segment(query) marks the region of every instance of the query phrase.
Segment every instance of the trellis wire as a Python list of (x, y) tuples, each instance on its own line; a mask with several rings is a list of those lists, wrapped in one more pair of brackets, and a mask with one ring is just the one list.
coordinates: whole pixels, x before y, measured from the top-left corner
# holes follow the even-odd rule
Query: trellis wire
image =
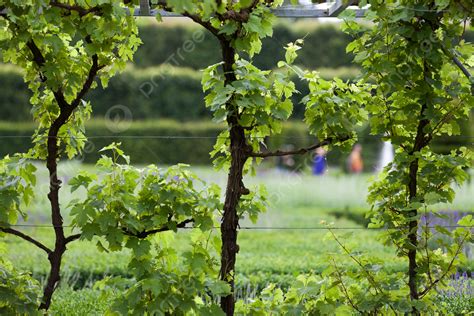
[[(224, 136), (191, 136), (169, 135), (99, 135), (86, 137), (68, 136), (51, 136), (45, 135), (40, 138), (72, 139), (79, 140), (102, 139), (114, 138), (133, 139), (188, 139), (192, 140), (201, 139), (226, 139), (230, 137)], [(310, 136), (281, 136), (276, 135), (272, 136), (250, 136), (249, 139), (264, 139), (268, 138), (285, 139), (307, 139), (312, 137)], [(23, 138), (34, 138), (30, 135), (0, 135), (0, 139)], [(474, 139), (474, 136), (466, 135), (455, 135), (447, 136), (440, 136), (444, 138), (449, 138)], [(376, 139), (383, 138), (386, 136), (378, 135), (370, 135), (366, 136), (358, 137), (358, 139)]]
[[(338, 18), (338, 15), (343, 11), (347, 10), (355, 12), (355, 16), (359, 18), (364, 18), (367, 10), (370, 9), (370, 6), (360, 7), (358, 5), (354, 5), (350, 2), (345, 4), (343, 1), (338, 0), (327, 3), (322, 3), (303, 5), (285, 5), (272, 10), (277, 17), (284, 18), (312, 18), (316, 19), (323, 18)], [(133, 15), (143, 17), (155, 16), (159, 13), (163, 17), (172, 17), (170, 18), (182, 17), (182, 15), (172, 12), (158, 9), (154, 9), (148, 4), (142, 4), (133, 11)], [(405, 9), (420, 12), (430, 12), (441, 13), (448, 12), (448, 10), (418, 8), (406, 6), (391, 6), (387, 8), (392, 10)]]
[[(410, 227), (385, 228), (387, 227), (363, 227), (359, 226), (347, 227), (323, 227), (319, 226), (313, 227), (288, 227), (282, 226), (278, 227), (264, 226), (242, 226), (237, 229), (240, 230), (390, 230), (403, 229), (407, 229)], [(24, 224), (14, 224), (3, 228), (19, 227), (34, 228), (51, 228), (51, 229), (60, 227), (65, 228), (75, 228), (75, 226), (71, 225), (56, 226), (52, 225), (46, 225)], [(420, 225), (420, 227), (434, 229), (437, 227), (448, 228), (474, 228), (474, 225), (442, 225), (430, 226)], [(181, 229), (197, 229), (200, 227), (182, 227)], [(221, 229), (217, 226), (214, 226), (213, 229)]]

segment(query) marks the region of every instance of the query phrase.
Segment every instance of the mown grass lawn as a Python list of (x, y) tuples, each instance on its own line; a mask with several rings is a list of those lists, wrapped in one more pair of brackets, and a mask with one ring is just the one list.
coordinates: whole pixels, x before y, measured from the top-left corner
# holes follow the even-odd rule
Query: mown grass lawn
[[(255, 225), (246, 219), (242, 221), (239, 236), (240, 251), (238, 255), (236, 270), (237, 274), (238, 296), (243, 297), (250, 296), (270, 282), (285, 286), (300, 273), (321, 273), (330, 262), (330, 258), (341, 250), (332, 238), (327, 238), (328, 233), (320, 221), (333, 222), (334, 227), (345, 228), (334, 231), (355, 250), (370, 253), (385, 259), (384, 270), (402, 270), (406, 268), (403, 261), (395, 256), (393, 248), (384, 246), (377, 240), (380, 231), (363, 229), (367, 223), (363, 213), (369, 208), (365, 201), (370, 175), (355, 176), (345, 175), (333, 169), (328, 175), (321, 177), (277, 171), (261, 168), (255, 177), (247, 179), (248, 186), (265, 184), (269, 193), (269, 207), (266, 213), (262, 214)], [(64, 259), (63, 272), (63, 285), (57, 295), (52, 307), (52, 312), (62, 315), (78, 315), (68, 313), (72, 299), (79, 303), (84, 315), (98, 313), (104, 308), (92, 303), (99, 293), (90, 288), (94, 282), (108, 275), (130, 276), (127, 267), (129, 257), (127, 251), (108, 253), (100, 252), (92, 242), (79, 241), (70, 245)], [(39, 279), (44, 279), (48, 266), (44, 253), (19, 239), (6, 237), (8, 256), (18, 267), (32, 272)], [(39, 196), (30, 210), (31, 217), (27, 224), (49, 225), (48, 206), (44, 189), (47, 184), (47, 176), (40, 170), (38, 185)], [(474, 211), (474, 184), (470, 183), (461, 188), (457, 188), (458, 194), (454, 204), (438, 208), (467, 211)], [(222, 188), (225, 184), (225, 173), (217, 173), (210, 168), (194, 168), (194, 171), (204, 179), (218, 183)], [(53, 242), (53, 233), (50, 227), (21, 227), (50, 246)], [(93, 170), (93, 166), (81, 166), (74, 162), (61, 165), (64, 183), (79, 167)], [(180, 231), (173, 242), (178, 250), (186, 246), (191, 231)], [(64, 208), (72, 197), (66, 184), (62, 192), (62, 204)], [(474, 264), (472, 260), (462, 269), (473, 270)], [(348, 257), (340, 264), (353, 265)], [(71, 222), (65, 210), (65, 223)], [(71, 232), (69, 227), (67, 233)]]

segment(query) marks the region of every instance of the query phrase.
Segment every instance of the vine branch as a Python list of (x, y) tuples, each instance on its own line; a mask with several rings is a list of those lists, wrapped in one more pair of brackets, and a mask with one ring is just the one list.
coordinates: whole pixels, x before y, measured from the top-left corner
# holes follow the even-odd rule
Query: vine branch
[(78, 239), (83, 235), (79, 233), (77, 234), (71, 235), (66, 238), (65, 239), (65, 244), (71, 243), (72, 242)]
[(374, 288), (377, 295), (378, 294), (383, 293), (383, 290), (379, 288), (379, 287), (375, 279), (372, 275), (364, 266), (361, 261), (354, 256), (351, 252), (339, 239), (336, 235), (331, 228), (327, 228), (337, 243), (350, 258), (361, 268), (366, 275), (368, 280)]
[(472, 76), (468, 70), (467, 69), (456, 56), (452, 55), (451, 56), (451, 57), (453, 61), (456, 65), (463, 73), (469, 80)]
[(351, 298), (347, 289), (343, 281), (341, 272), (340, 272), (335, 260), (332, 257), (333, 264), (336, 272), (337, 278), (338, 279), (340, 283), (344, 293), (349, 303), (352, 307), (354, 309), (358, 312), (362, 314), (363, 314), (361, 310), (360, 311)]
[[(33, 40), (31, 39), (26, 44), (32, 54), (33, 60), (34, 63), (40, 68), (41, 68), (45, 65), (46, 61), (44, 56), (39, 48)], [(60, 87), (58, 90), (52, 92), (60, 108), (64, 108), (68, 106), (68, 104)], [(47, 81), (47, 78), (39, 68), (39, 73), (40, 79), (43, 83)]]
[(51, 1), (50, 4), (51, 6), (63, 9), (70, 11), (74, 11), (78, 13), (80, 17), (82, 17), (90, 13), (96, 13), (100, 12), (101, 8), (99, 6), (95, 6), (88, 9), (82, 7), (78, 5), (71, 5), (62, 3), (58, 1)]
[[(321, 147), (326, 146), (330, 144), (334, 141), (332, 138), (328, 138), (320, 142), (309, 147), (302, 148), (294, 150), (287, 151), (279, 150), (271, 152), (253, 152), (249, 153), (250, 158), (251, 157), (256, 157), (263, 158), (280, 156), (295, 155), (300, 155), (305, 154), (314, 150)], [(344, 137), (337, 140), (341, 141), (345, 141), (350, 139), (350, 137)]]
[[(205, 28), (209, 31), (216, 37), (219, 39), (223, 39), (224, 38), (224, 34), (219, 33), (218, 29), (212, 26), (212, 25), (209, 21), (205, 21), (198, 16), (198, 15), (190, 13), (191, 12), (182, 12), (181, 14), (186, 17), (190, 18), (192, 20), (196, 23), (199, 24)], [(160, 7), (164, 10), (170, 12), (174, 10), (167, 4), (167, 1), (158, 1), (157, 4)]]
[(43, 250), (49, 255), (49, 254), (53, 251), (39, 241), (17, 230), (10, 228), (6, 228), (0, 227), (0, 231), (9, 234), (16, 236), (34, 245)]
[(440, 277), (439, 277), (418, 294), (420, 298), (421, 298), (427, 294), (435, 285), (441, 281), (447, 276), (451, 269), (454, 263), (454, 262), (459, 255), (466, 240), (470, 233), (466, 233), (460, 243), (447, 268)]
[[(146, 231), (144, 231), (136, 233), (132, 232), (125, 228), (122, 229), (125, 234), (131, 236), (143, 239), (153, 234), (155, 234), (161, 232), (173, 230), (167, 225), (157, 229)], [(183, 228), (189, 223), (195, 222), (194, 221), (194, 219), (186, 219), (176, 225), (176, 228)]]

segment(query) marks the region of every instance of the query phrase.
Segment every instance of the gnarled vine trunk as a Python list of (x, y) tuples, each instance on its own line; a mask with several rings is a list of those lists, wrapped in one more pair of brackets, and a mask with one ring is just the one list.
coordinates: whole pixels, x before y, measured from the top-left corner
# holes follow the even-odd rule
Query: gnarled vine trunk
[(61, 185), (61, 183), (57, 175), (58, 146), (57, 142), (57, 138), (59, 130), (69, 116), (62, 110), (60, 116), (55, 120), (50, 129), (48, 135), (47, 147), (48, 149), (47, 162), (46, 162), (49, 173), (50, 190), (48, 197), (51, 207), (51, 218), (56, 238), (54, 250), (47, 256), (50, 263), (50, 270), (46, 285), (45, 285), (41, 304), (39, 308), (40, 309), (48, 310), (51, 303), (52, 296), (60, 280), (60, 273), (62, 257), (66, 249), (66, 239), (64, 234), (63, 223), (59, 201), (59, 192)]
[[(244, 128), (239, 123), (238, 118), (238, 114), (232, 104), (232, 99), (230, 99), (227, 104), (228, 113), (227, 122), (230, 127), (230, 143), (231, 165), (229, 171), (227, 182), (223, 217), (221, 225), (221, 235), (222, 241), (221, 260), (220, 279), (226, 281), (230, 285), (232, 293), (227, 296), (221, 298), (221, 309), (228, 315), (233, 315), (235, 306), (234, 293), (234, 278), (236, 255), (239, 251), (239, 247), (237, 243), (237, 231), (239, 219), (237, 212), (237, 208), (240, 198), (245, 192), (243, 185), (243, 171), (245, 163), (249, 157), (247, 147)], [(224, 40), (220, 41), (224, 63), (223, 65), (225, 76), (225, 83), (229, 84), (236, 80), (236, 78), (233, 68), (235, 61), (235, 51), (231, 46), (230, 41)]]
[[(48, 259), (50, 263), (50, 270), (47, 282), (44, 288), (43, 295), (39, 309), (42, 310), (48, 310), (51, 303), (52, 296), (60, 280), (60, 273), (62, 257), (65, 252), (68, 243), (78, 238), (77, 235), (66, 238), (64, 232), (63, 221), (59, 199), (59, 191), (61, 187), (61, 182), (58, 178), (58, 160), (60, 156), (58, 142), (58, 135), (61, 129), (67, 122), (85, 95), (90, 89), (97, 74), (102, 67), (98, 65), (98, 59), (97, 55), (92, 55), (92, 64), (85, 82), (74, 100), (70, 104), (66, 101), (61, 90), (54, 92), (55, 99), (60, 109), (60, 113), (50, 126), (48, 134), (46, 165), (49, 172), (49, 179), (50, 189), (48, 196), (51, 208), (51, 219), (55, 234), (55, 245), (53, 251), (48, 254)], [(30, 48), (35, 58), (36, 63), (40, 66), (44, 64), (44, 58), (35, 44), (31, 41)], [(87, 38), (88, 42), (91, 39)]]
[[(410, 292), (410, 299), (413, 301), (419, 299), (418, 284), (417, 262), (416, 255), (417, 257), (418, 238), (417, 234), (418, 228), (418, 218), (417, 220), (418, 211), (415, 209), (409, 212), (410, 219), (408, 225), (409, 232), (408, 237), (411, 246), (408, 252), (408, 259), (409, 263), (408, 272), (408, 284)], [(409, 154), (412, 155), (426, 147), (430, 139), (426, 134), (424, 130), (429, 123), (429, 121), (424, 118), (425, 112), (427, 105), (423, 103), (420, 113), (419, 122), (413, 148)], [(408, 192), (410, 203), (417, 197), (417, 191), (418, 182), (417, 180), (419, 168), (419, 159), (415, 158), (409, 165), (409, 171)], [(413, 315), (418, 315), (421, 313), (414, 307), (412, 311)]]

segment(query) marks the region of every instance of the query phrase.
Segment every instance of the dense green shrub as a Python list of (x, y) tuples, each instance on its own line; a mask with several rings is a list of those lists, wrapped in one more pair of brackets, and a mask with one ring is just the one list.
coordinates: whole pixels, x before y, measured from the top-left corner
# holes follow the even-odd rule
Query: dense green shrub
[[(148, 22), (141, 25), (140, 34), (144, 43), (135, 56), (135, 67), (130, 66), (127, 71), (111, 80), (107, 89), (97, 89), (88, 98), (92, 101), (95, 118), (103, 118), (109, 109), (115, 105), (123, 105), (130, 108), (133, 119), (169, 118), (184, 121), (211, 117), (204, 106), (200, 82), (200, 71), (186, 68), (201, 69), (213, 62), (220, 60), (218, 47), (215, 42), (215, 38), (198, 28), (194, 24), (172, 23), (159, 24)], [(285, 52), (281, 48), (287, 43), (301, 37), (305, 37), (305, 44), (299, 55), (298, 62), (306, 68), (319, 70), (323, 78), (339, 77), (344, 80), (353, 79), (359, 74), (358, 68), (351, 67), (351, 56), (345, 53), (345, 47), (350, 39), (340, 31), (337, 25), (312, 23), (295, 23), (281, 22), (275, 28), (273, 38), (264, 39), (263, 52), (256, 57), (255, 64), (263, 68), (272, 68)], [(19, 69), (9, 65), (0, 64), (0, 120), (17, 121), (30, 121), (29, 92), (24, 83)], [(295, 118), (301, 118), (304, 108), (298, 104), (295, 108)], [(467, 41), (474, 41), (474, 31), (469, 30), (464, 34)], [(297, 88), (303, 96), (307, 93), (305, 85), (297, 82)], [(168, 67), (155, 67), (168, 62)], [(293, 100), (298, 103), (300, 97), (296, 95)]]
[[(297, 63), (311, 69), (325, 67), (334, 68), (352, 66), (352, 55), (346, 53), (345, 47), (350, 43), (351, 37), (340, 30), (339, 24), (333, 23), (320, 23), (306, 20), (294, 21), (281, 19), (274, 28), (272, 37), (262, 39), (262, 51), (255, 58), (255, 66), (266, 69), (274, 67), (279, 61), (284, 59), (284, 52), (281, 48), (299, 38), (305, 38), (304, 48), (300, 51)], [(197, 69), (202, 69), (221, 60), (219, 46), (214, 36), (194, 24), (178, 23), (174, 21), (167, 23), (160, 23), (144, 22), (140, 28), (140, 35), (144, 44), (138, 49), (134, 60), (137, 67), (149, 67), (169, 63), (175, 66), (186, 67)], [(474, 41), (474, 30), (468, 29), (463, 37), (468, 41)]]
[[(123, 105), (130, 108), (134, 119), (168, 118), (185, 121), (211, 117), (204, 106), (200, 82), (201, 73), (197, 70), (220, 60), (218, 47), (215, 42), (215, 38), (192, 24), (159, 24), (148, 22), (141, 25), (140, 34), (144, 43), (135, 56), (135, 67), (131, 67), (121, 75), (113, 78), (105, 90), (97, 89), (89, 97), (93, 105), (95, 118), (103, 118), (109, 109), (115, 105)], [(305, 37), (305, 44), (299, 55), (298, 62), (306, 68), (319, 70), (323, 78), (329, 79), (335, 77), (347, 80), (357, 77), (359, 73), (358, 69), (351, 66), (351, 56), (345, 53), (345, 47), (349, 42), (349, 37), (340, 31), (337, 24), (295, 23), (281, 22), (275, 28), (273, 37), (264, 40), (262, 53), (256, 57), (255, 64), (262, 68), (272, 68), (285, 52), (281, 48), (287, 43), (301, 37)], [(17, 121), (30, 120), (29, 92), (23, 82), (20, 71), (12, 66), (0, 64), (0, 120)], [(295, 117), (300, 119), (304, 110), (302, 105), (297, 105), (295, 109)], [(297, 82), (297, 88), (303, 96), (307, 93), (305, 85)], [(465, 35), (467, 41), (474, 41), (474, 31), (468, 30)], [(155, 67), (167, 62), (168, 67)], [(293, 99), (298, 103), (300, 98), (297, 94)]]
[[(170, 121), (133, 122), (127, 130), (120, 133), (116, 133), (110, 130), (111, 125), (104, 121), (94, 121), (86, 125), (86, 130), (90, 141), (86, 146), (84, 157), (79, 158), (89, 163), (95, 162), (100, 156), (99, 150), (114, 141), (122, 142), (122, 148), (132, 156), (132, 163), (141, 164), (145, 163), (170, 164), (178, 162), (197, 164), (210, 164), (209, 153), (215, 141), (215, 137), (222, 128), (214, 123), (181, 123)], [(0, 129), (0, 135), (5, 136), (21, 135), (21, 138), (15, 137), (3, 138), (0, 154), (2, 156), (16, 152), (25, 152), (31, 145), (31, 139), (22, 136), (33, 134), (33, 124), (26, 124), (2, 123)], [(168, 139), (167, 136), (192, 137), (205, 136), (210, 138), (200, 139)], [(163, 136), (163, 138), (152, 138), (157, 135)], [(140, 138), (129, 138), (139, 134)]]
[(11, 121), (29, 120), (31, 116), (29, 113), (30, 109), (29, 100), (31, 96), (31, 92), (27, 88), (20, 71), (18, 67), (6, 64), (0, 64), (0, 120), (13, 120)]
[(50, 311), (52, 315), (71, 316), (85, 316), (104, 315), (108, 307), (110, 300), (114, 298), (113, 290), (106, 291), (102, 291), (90, 288), (86, 288), (79, 290), (75, 290), (65, 286), (60, 288), (54, 298)]
[[(94, 118), (104, 118), (110, 109), (118, 105), (129, 107), (132, 118), (142, 120), (146, 119), (167, 118), (183, 121), (210, 118), (210, 114), (204, 105), (202, 88), (200, 83), (201, 73), (192, 69), (166, 66), (142, 69), (135, 68), (130, 66), (127, 71), (111, 79), (107, 88), (94, 90), (88, 97), (92, 104)], [(0, 65), (0, 120), (17, 121), (27, 121), (31, 120), (29, 100), (30, 93), (23, 82), (21, 73), (17, 67)], [(359, 73), (356, 68), (327, 69), (321, 69), (322, 76), (328, 78), (336, 76), (346, 80), (356, 77)], [(303, 106), (301, 105), (295, 108), (295, 115), (300, 119), (303, 115)], [(307, 92), (304, 84), (298, 83), (298, 88), (303, 96)], [(296, 96), (295, 101), (299, 101), (300, 96)]]
[[(131, 119), (138, 120), (160, 119), (164, 118), (182, 121), (209, 119), (211, 115), (205, 107), (203, 100), (204, 95), (200, 85), (201, 73), (188, 68), (184, 68), (165, 66), (143, 69), (138, 69), (130, 66), (125, 72), (111, 79), (107, 88), (94, 90), (88, 97), (94, 109), (93, 116), (100, 119), (105, 117), (110, 113), (113, 117), (113, 112), (107, 112), (119, 104), (130, 109)], [(13, 66), (0, 64), (0, 121), (31, 121), (29, 101), (30, 93), (23, 81), (21, 71)], [(323, 78), (329, 79), (336, 77), (346, 80), (354, 79), (360, 74), (357, 68), (344, 67), (339, 69), (323, 68), (319, 70)], [(296, 88), (301, 92), (293, 97), (295, 105), (293, 118), (298, 119), (303, 118), (304, 106), (300, 102), (301, 97), (307, 94), (307, 85), (295, 78)], [(474, 134), (474, 124), (465, 123), (462, 127)]]
[[(193, 25), (184, 25), (147, 23), (140, 28), (140, 35), (144, 44), (135, 55), (135, 62), (138, 67), (148, 67), (168, 63), (178, 66), (200, 69), (204, 68), (211, 63), (220, 62), (219, 45), (214, 37), (208, 32)], [(334, 68), (351, 65), (352, 57), (345, 53), (345, 48), (350, 41), (350, 37), (342, 32), (337, 24), (327, 24), (309, 23), (309, 26), (303, 25), (303, 22), (295, 24), (287, 21), (281, 21), (274, 29), (273, 37), (262, 40), (262, 52), (255, 58), (255, 65), (260, 68), (271, 68), (280, 60), (284, 59), (284, 53), (281, 48), (290, 42), (294, 42), (296, 39), (305, 37), (305, 46), (300, 55), (298, 63), (309, 68), (329, 67)]]
[(39, 283), (28, 274), (17, 270), (12, 263), (4, 259), (4, 251), (3, 247), (0, 251), (0, 315), (39, 315), (37, 308), (39, 300), (39, 295), (41, 290)]
[[(130, 154), (132, 158), (132, 163), (141, 164), (150, 163), (163, 164), (186, 163), (196, 165), (207, 165), (211, 163), (209, 153), (212, 149), (217, 136), (224, 126), (209, 122), (195, 122), (181, 123), (167, 120), (153, 121), (135, 121), (127, 129), (120, 133), (114, 132), (114, 125), (109, 121), (95, 121), (87, 124), (87, 132), (89, 136), (89, 143), (86, 147), (86, 154), (81, 159), (88, 163), (94, 163), (100, 156), (99, 150), (113, 141), (120, 141), (124, 151)], [(30, 147), (31, 141), (28, 135), (32, 135), (34, 124), (16, 124), (7, 122), (0, 124), (0, 135), (5, 136), (1, 139), (0, 156), (2, 156), (16, 152), (26, 152)], [(268, 144), (270, 149), (275, 149), (284, 146), (290, 146), (297, 147), (308, 146), (314, 143), (315, 139), (307, 133), (304, 124), (295, 122), (287, 125), (282, 135), (271, 138)], [(339, 152), (334, 152), (327, 155), (330, 162), (336, 165), (343, 165), (343, 158)], [(305, 157), (297, 157), (296, 166), (300, 169), (311, 163), (310, 156)], [(170, 138), (175, 135), (179, 138)], [(369, 165), (374, 164), (368, 161)], [(140, 136), (139, 138), (131, 136)], [(157, 135), (162, 137), (156, 138)]]
[[(167, 63), (175, 66), (202, 69), (214, 62), (220, 62), (219, 47), (216, 39), (206, 31), (192, 23), (187, 23), (172, 21), (159, 24), (153, 21), (140, 20), (140, 36), (144, 44), (138, 50), (134, 58), (135, 65), (141, 68), (152, 67)], [(293, 42), (298, 38), (305, 38), (305, 45), (299, 54), (298, 63), (312, 69), (324, 67), (335, 68), (352, 65), (352, 56), (345, 53), (345, 48), (350, 41), (350, 37), (341, 31), (338, 24), (327, 23), (323, 24), (313, 21), (303, 20), (295, 22), (281, 19), (274, 29), (274, 34), (272, 38), (264, 39), (262, 52), (256, 58), (256, 66), (263, 68), (273, 67), (278, 61), (283, 59), (283, 52), (281, 48), (289, 42)], [(474, 29), (468, 29), (464, 35), (465, 41), (474, 42)]]
[(95, 117), (104, 117), (109, 109), (115, 105), (123, 105), (129, 108), (134, 119), (169, 118), (183, 121), (196, 119), (210, 116), (205, 109), (203, 101), (204, 95), (200, 84), (201, 76), (199, 72), (187, 68), (169, 67), (164, 66), (159, 68), (138, 69), (131, 67), (125, 73), (112, 79), (105, 90), (100, 89), (93, 92), (89, 97), (93, 105)]

